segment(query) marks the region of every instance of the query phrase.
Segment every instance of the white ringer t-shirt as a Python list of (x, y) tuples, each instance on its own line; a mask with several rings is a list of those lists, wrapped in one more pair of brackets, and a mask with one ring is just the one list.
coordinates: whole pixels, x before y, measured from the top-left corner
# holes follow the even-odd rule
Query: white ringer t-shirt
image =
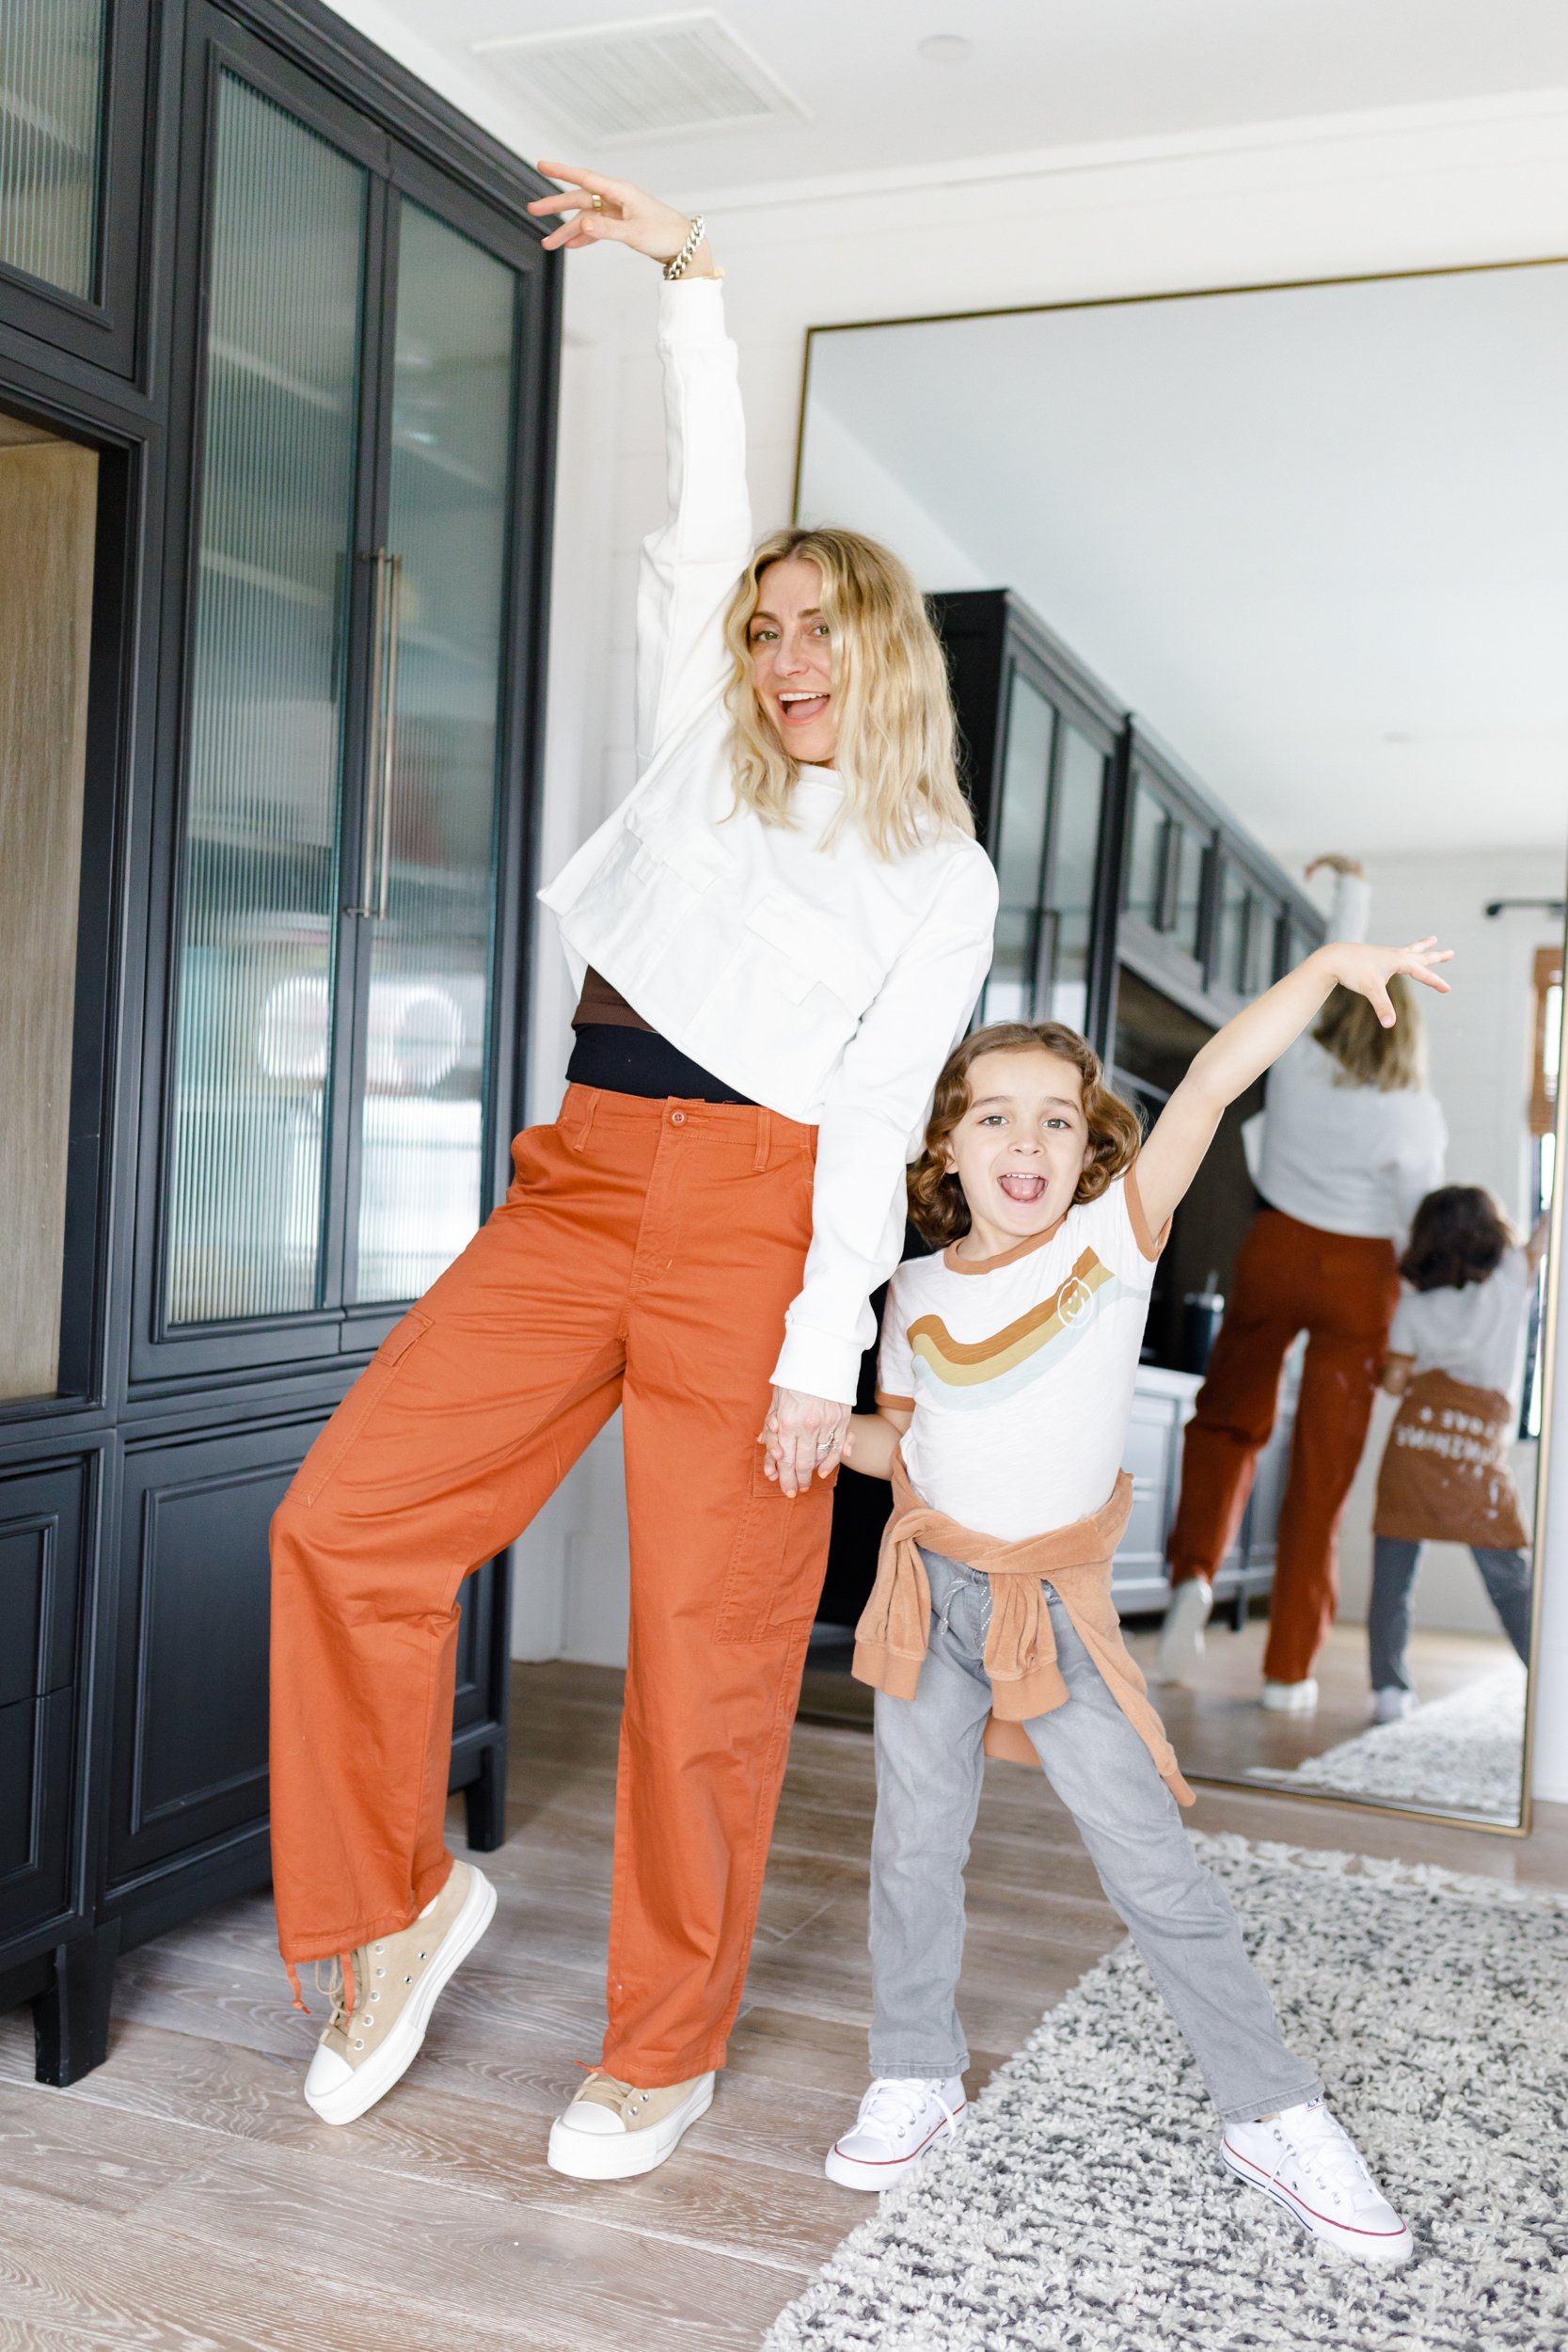
[(972, 1531), (1011, 1542), (1053, 1531), (1100, 1510), (1112, 1493), (1121, 1464), (1154, 1267), (1166, 1235), (1150, 1236), (1131, 1169), (1096, 1200), (1072, 1206), (1053, 1228), (988, 1261), (965, 1262), (954, 1250), (900, 1264), (893, 1276), (883, 1317), (878, 1402), (914, 1413), (901, 1449), (911, 1484), (921, 1499)]
[(1387, 1344), (1388, 1353), (1414, 1358), (1414, 1375), (1440, 1371), (1454, 1380), (1513, 1397), (1520, 1378), (1527, 1313), (1536, 1280), (1523, 1248), (1509, 1248), (1490, 1277), (1480, 1282), (1418, 1292), (1405, 1285), (1394, 1317)]

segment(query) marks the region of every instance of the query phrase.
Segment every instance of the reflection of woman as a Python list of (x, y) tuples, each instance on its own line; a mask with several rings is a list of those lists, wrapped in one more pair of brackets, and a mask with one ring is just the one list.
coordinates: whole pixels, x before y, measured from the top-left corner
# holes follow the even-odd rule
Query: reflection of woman
[(418, 2050), (435, 1997), (489, 1922), (494, 1890), (443, 1843), (459, 1587), (465, 1574), (515, 1538), (619, 1405), (623, 1410), (631, 1542), (631, 1629), (616, 1809), (608, 2028), (602, 2062), (551, 2132), (550, 2162), (585, 2178), (648, 2171), (706, 2107), (740, 1994), (786, 1742), (828, 1544), (831, 1490), (872, 1319), (867, 1296), (900, 1256), (906, 1148), (988, 966), (996, 886), (957, 785), (944, 665), (913, 581), (885, 551), (847, 532), (785, 532), (752, 551), (736, 359), (702, 227), (620, 182), (573, 173), (574, 189), (534, 206), (573, 215), (546, 244), (621, 243), (667, 264), (660, 320), (673, 514), (645, 547), (637, 614), (640, 781), (546, 892), (583, 992), (567, 1096), (557, 1122), (521, 1136), (507, 1201), (395, 1331), (313, 1447), (274, 1524), (273, 1762), (275, 1887), (286, 1962), (335, 1961), (333, 2010), (305, 2086), (318, 2115), (348, 2122), (397, 2082)]
[[(1201, 1652), (1213, 1577), (1237, 1534), (1259, 1453), (1273, 1430), (1285, 1356), (1301, 1330), (1307, 1335), (1287, 1484), (1280, 1513), (1262, 1694), (1263, 1706), (1291, 1712), (1316, 1705), (1312, 1665), (1336, 1614), (1338, 1525), (1365, 1442), (1380, 1365), (1399, 1293), (1396, 1249), (1422, 1196), (1441, 1181), (1447, 1133), (1439, 1105), (1425, 1087), (1418, 1010), (1396, 979), (1398, 1025), (1385, 1030), (1363, 999), (1337, 990), (1317, 1025), (1276, 1063), (1269, 1078), (1257, 1183), (1262, 1204), (1236, 1260), (1227, 1311), (1185, 1439), (1180, 1503), (1167, 1545), (1173, 1590), (1158, 1657), (1162, 1679), (1187, 1680)], [(1323, 861), (1338, 877), (1330, 931), (1338, 938), (1365, 938), (1369, 895), (1358, 867), (1338, 856)]]
[(1374, 1561), (1368, 1629), (1374, 1715), (1379, 1722), (1399, 1720), (1413, 1705), (1406, 1661), (1413, 1594), (1422, 1542), (1444, 1540), (1468, 1545), (1501, 1624), (1521, 1661), (1528, 1664), (1532, 1579), (1525, 1551), (1528, 1537), (1508, 1458), (1526, 1322), (1546, 1236), (1545, 1218), (1521, 1248), (1494, 1198), (1479, 1185), (1448, 1185), (1428, 1196), (1418, 1209), (1400, 1270), (1407, 1285), (1393, 1320), (1383, 1373), (1384, 1389), (1402, 1400), (1380, 1466), (1374, 1515)]

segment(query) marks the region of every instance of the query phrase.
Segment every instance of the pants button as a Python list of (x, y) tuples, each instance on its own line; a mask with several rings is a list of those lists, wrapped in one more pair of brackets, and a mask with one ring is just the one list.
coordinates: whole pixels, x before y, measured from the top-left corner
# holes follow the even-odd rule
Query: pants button
[(671, 1123), (677, 1126), (684, 1123), (686, 1120), (686, 1113), (676, 1108), (671, 1115)]

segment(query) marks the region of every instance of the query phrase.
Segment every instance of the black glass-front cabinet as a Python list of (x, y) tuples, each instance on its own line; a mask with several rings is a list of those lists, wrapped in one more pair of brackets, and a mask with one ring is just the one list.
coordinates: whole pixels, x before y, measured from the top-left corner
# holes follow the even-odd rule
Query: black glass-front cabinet
[[(266, 1874), (267, 1521), (316, 1430), (395, 1319), (461, 1248), (503, 1187), (517, 1100), (531, 798), (538, 755), (559, 278), (524, 207), (544, 183), (311, 0), (4, 0), (0, 9), (0, 703), (4, 714), (0, 1181), (10, 1205), (0, 1262), (0, 2003), (34, 2000), (40, 2076), (69, 2082), (103, 2056), (116, 1951)], [(509, 1612), (504, 1561), (465, 1585), (452, 1771), (477, 1846), (500, 1837)]]
[[(1001, 892), (994, 957), (975, 1022), (1058, 1020), (1088, 1036), (1117, 1087), (1150, 1124), (1195, 1054), (1215, 1028), (1323, 940), (1323, 920), (1309, 899), (1180, 763), (1013, 593), (965, 591), (930, 599), (949, 665), (976, 827), (996, 866)], [(1134, 1482), (1134, 1513), (1114, 1570), (1117, 1600), (1123, 1613), (1162, 1608), (1169, 1591), (1163, 1549), (1179, 1491), (1181, 1432), (1200, 1381), (1190, 1301), (1223, 1293), (1255, 1206), (1240, 1130), (1261, 1103), (1261, 1087), (1232, 1107), (1174, 1225), (1155, 1279), (1126, 1461)], [(1292, 1421), (1293, 1366), (1238, 1539), (1215, 1581), (1216, 1597), (1239, 1611), (1272, 1581), (1275, 1526)], [(847, 1472), (839, 1479), (823, 1620), (852, 1624), (868, 1593), (887, 1506), (885, 1486)], [(862, 1372), (861, 1409), (870, 1409), (875, 1355)]]

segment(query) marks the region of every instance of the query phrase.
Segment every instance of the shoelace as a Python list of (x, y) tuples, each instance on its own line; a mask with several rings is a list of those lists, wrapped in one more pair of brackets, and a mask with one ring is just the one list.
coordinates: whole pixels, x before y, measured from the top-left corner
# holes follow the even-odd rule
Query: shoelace
[(895, 2129), (901, 2125), (907, 2130), (919, 2122), (927, 2105), (934, 2102), (942, 2110), (945, 2120), (942, 2131), (948, 2136), (957, 2130), (957, 2116), (942, 2097), (941, 2084), (935, 2080), (917, 2079), (906, 2080), (889, 2079), (876, 2083), (863, 2100), (857, 2122), (860, 2127), (873, 2124)]
[(1354, 2143), (1326, 2109), (1309, 2110), (1307, 2117), (1289, 2133), (1281, 2133), (1285, 2148), (1327, 2187), (1349, 2192), (1353, 2204), (1360, 2206), (1379, 2201), (1381, 2194)]
[(357, 1951), (338, 1956), (331, 1960), (327, 1983), (322, 1984), (320, 1963), (315, 1967), (316, 1990), (325, 1993), (331, 2004), (328, 2029), (346, 2033), (356, 2009), (358, 1994), (366, 1974), (364, 1947)]
[(614, 2094), (613, 2098), (596, 2100), (594, 2104), (604, 2105), (619, 2113), (624, 2121), (629, 2121), (636, 2108), (652, 2095), (649, 2091), (609, 2075), (600, 2070), (591, 2070), (588, 2084), (606, 2089)]

